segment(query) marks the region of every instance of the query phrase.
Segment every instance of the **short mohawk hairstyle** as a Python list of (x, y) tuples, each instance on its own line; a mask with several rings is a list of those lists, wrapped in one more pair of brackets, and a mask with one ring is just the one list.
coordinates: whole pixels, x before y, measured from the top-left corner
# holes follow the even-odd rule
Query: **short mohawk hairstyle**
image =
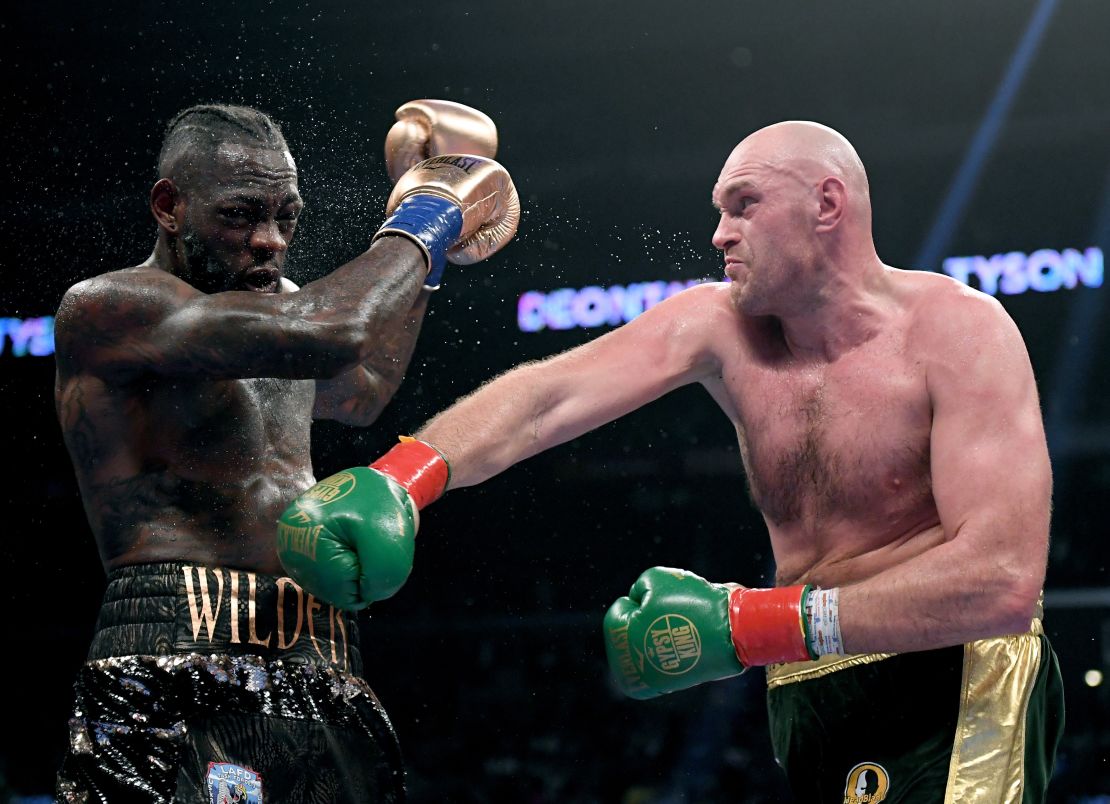
[(286, 140), (280, 126), (266, 113), (251, 107), (220, 104), (198, 104), (180, 111), (167, 123), (158, 160), (158, 178), (169, 177), (179, 159), (188, 151), (205, 152), (214, 151), (220, 144), (228, 142), (247, 144), (278, 150), (287, 150)]

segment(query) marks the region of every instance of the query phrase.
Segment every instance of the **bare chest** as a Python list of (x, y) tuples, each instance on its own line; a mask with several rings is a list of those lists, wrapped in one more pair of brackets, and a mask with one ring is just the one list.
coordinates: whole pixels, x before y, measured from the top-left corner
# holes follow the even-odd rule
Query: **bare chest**
[(215, 461), (225, 466), (268, 459), (283, 460), (307, 450), (314, 387), (312, 382), (267, 378), (257, 378), (192, 384), (172, 383), (152, 389), (146, 401), (153, 444), (188, 463), (199, 465)]
[(879, 518), (893, 523), (915, 511), (931, 499), (928, 456), (931, 413), (922, 367), (904, 354), (878, 348), (860, 350), (833, 363), (811, 366), (765, 363), (727, 382), (729, 395), (735, 401), (738, 436), (753, 501), (773, 524), (835, 519), (854, 520)]

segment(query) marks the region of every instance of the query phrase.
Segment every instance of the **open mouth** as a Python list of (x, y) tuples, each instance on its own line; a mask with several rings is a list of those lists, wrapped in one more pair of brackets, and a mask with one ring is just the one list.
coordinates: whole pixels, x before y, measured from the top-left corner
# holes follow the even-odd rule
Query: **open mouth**
[(277, 293), (280, 283), (280, 271), (272, 266), (260, 266), (248, 269), (242, 278), (242, 284), (245, 289), (256, 292), (265, 293)]

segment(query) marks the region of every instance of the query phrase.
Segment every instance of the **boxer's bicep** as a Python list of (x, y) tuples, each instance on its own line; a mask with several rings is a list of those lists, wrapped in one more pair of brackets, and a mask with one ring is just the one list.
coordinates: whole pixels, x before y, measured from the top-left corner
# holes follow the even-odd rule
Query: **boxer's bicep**
[(165, 272), (151, 271), (142, 274), (108, 275), (84, 282), (69, 291), (59, 307), (56, 334), (61, 359), (75, 371), (122, 379), (144, 373), (210, 379), (256, 377), (311, 378), (339, 373), (348, 363), (357, 361), (357, 337), (326, 315), (313, 316), (311, 310), (297, 309), (288, 293), (270, 294), (236, 291), (206, 295)]
[(562, 380), (552, 389), (550, 403), (545, 410), (546, 426), (559, 441), (564, 441), (616, 419), (653, 401), (679, 387), (699, 380), (712, 373), (715, 364), (696, 323), (684, 317), (684, 311), (659, 305), (620, 328), (551, 360), (549, 369)]
[(342, 322), (290, 315), (275, 298), (244, 291), (231, 291), (217, 296), (203, 296), (189, 301), (149, 330), (131, 339), (130, 344), (138, 352), (145, 352), (152, 372), (167, 376), (193, 376), (209, 379), (259, 377), (310, 379), (335, 375), (359, 359), (354, 327)]
[(946, 342), (933, 352), (939, 356), (929, 365), (927, 379), (933, 411), (930, 453), (933, 494), (947, 538), (971, 540), (985, 564), (1014, 576), (1019, 584), (1039, 587), (1043, 580), (1051, 503), (1051, 472), (1035, 381), (1026, 349), (1017, 327), (996, 302), (953, 315)]

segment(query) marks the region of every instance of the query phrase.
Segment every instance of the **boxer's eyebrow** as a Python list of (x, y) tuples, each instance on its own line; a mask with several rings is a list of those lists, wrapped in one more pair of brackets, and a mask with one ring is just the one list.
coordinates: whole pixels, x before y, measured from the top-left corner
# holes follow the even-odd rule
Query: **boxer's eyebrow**
[(730, 197), (738, 193), (750, 192), (754, 192), (756, 188), (756, 184), (746, 177), (729, 181), (722, 185), (717, 185), (714, 189), (712, 200), (713, 207), (719, 211), (722, 209), (722, 204), (717, 199), (727, 202)]
[(721, 194), (726, 195), (730, 195), (737, 192), (754, 191), (756, 187), (755, 183), (751, 180), (747, 178), (740, 178), (725, 183), (721, 189)]
[[(237, 192), (222, 199), (228, 203), (238, 203), (253, 206), (264, 206), (268, 200), (263, 193), (256, 194), (250, 193)], [(303, 205), (303, 200), (299, 194), (295, 192), (287, 192), (279, 202), (279, 206), (283, 207), (293, 204), (299, 204)]]

